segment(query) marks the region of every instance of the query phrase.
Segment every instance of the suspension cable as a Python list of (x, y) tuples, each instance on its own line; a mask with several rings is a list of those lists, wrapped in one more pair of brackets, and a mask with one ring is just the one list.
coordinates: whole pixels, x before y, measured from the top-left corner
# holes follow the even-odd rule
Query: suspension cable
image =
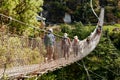
[(86, 67), (83, 60), (82, 59), (83, 66), (87, 74), (89, 80), (91, 80), (91, 78), (87, 68)]
[[(105, 78), (96, 73), (90, 70), (87, 70), (90, 72), (103, 79)], [(76, 62), (79, 66), (84, 67), (82, 65), (77, 62)]]
[[(28, 26), (37, 30), (47, 32), (45, 29), (41, 29), (28, 24), (29, 23), (26, 23), (16, 19), (6, 15), (0, 13), (0, 15), (10, 19), (12, 22), (12, 20), (22, 24)], [(55, 33), (52, 33), (56, 36), (61, 38), (63, 37)]]
[(90, 2), (90, 4), (92, 11), (99, 21), (100, 21), (99, 18), (93, 8), (92, 0)]
[(16, 19), (6, 15), (0, 13), (0, 15), (10, 19), (17, 22), (22, 24), (33, 28), (41, 31), (45, 31), (44, 30), (33, 26), (28, 24), (29, 23), (26, 23)]

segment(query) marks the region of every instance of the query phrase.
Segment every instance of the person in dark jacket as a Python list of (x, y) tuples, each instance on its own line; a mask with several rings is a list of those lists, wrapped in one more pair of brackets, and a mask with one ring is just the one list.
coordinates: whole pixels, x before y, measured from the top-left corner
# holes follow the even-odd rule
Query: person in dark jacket
[(53, 30), (51, 29), (49, 29), (47, 34), (46, 34), (44, 38), (44, 42), (47, 52), (47, 61), (49, 61), (53, 60), (54, 48), (55, 41), (55, 37), (53, 33)]

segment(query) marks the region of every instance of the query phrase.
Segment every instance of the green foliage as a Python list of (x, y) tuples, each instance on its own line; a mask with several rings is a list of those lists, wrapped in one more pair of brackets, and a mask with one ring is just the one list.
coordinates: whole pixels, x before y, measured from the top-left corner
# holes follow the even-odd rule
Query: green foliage
[(120, 18), (120, 9), (117, 13), (116, 11), (116, 14), (117, 18)]
[[(73, 28), (71, 34), (73, 36), (77, 35), (79, 38), (79, 39), (83, 39), (87, 37), (89, 34), (90, 36), (90, 34), (93, 29), (93, 27), (85, 26), (80, 22), (76, 22), (78, 23), (75, 23), (74, 27), (75, 26), (74, 30)], [(83, 36), (83, 34), (84, 34), (84, 35)]]
[[(66, 24), (62, 24), (60, 27), (61, 31), (61, 33), (59, 33), (60, 35), (64, 33), (68, 33), (70, 38), (72, 38), (77, 35), (79, 38), (79, 39), (83, 39), (87, 37), (89, 34), (90, 36), (91, 30), (92, 32), (95, 27), (93, 26), (89, 27), (91, 26), (84, 26), (81, 22), (77, 22), (71, 25)], [(84, 35), (83, 36), (83, 34), (84, 34)]]
[(120, 32), (118, 31), (114, 31), (116, 32), (111, 32), (110, 37), (110, 38), (117, 49), (118, 48), (120, 51), (120, 37), (117, 36), (120, 36)]
[[(77, 21), (81, 21), (83, 23), (87, 23), (88, 25), (88, 22), (95, 23), (97, 22), (97, 19), (93, 13), (91, 8), (90, 5), (90, 0), (43, 0), (45, 1), (44, 6), (45, 4), (45, 10), (46, 10), (51, 14), (49, 14), (50, 16), (48, 18), (50, 22), (53, 22), (58, 23), (63, 22), (63, 19), (65, 12), (69, 13), (71, 15), (73, 23), (75, 21), (79, 22)], [(106, 4), (105, 9), (106, 13), (105, 14), (105, 22), (107, 23), (116, 22), (116, 24), (119, 20), (118, 18), (120, 17), (120, 13), (119, 15), (120, 9), (119, 4), (119, 0), (104, 0), (107, 1), (108, 4)], [(100, 9), (99, 4), (99, 0), (95, 0), (91, 1), (93, 2), (93, 7), (95, 11), (97, 14), (98, 16), (99, 14)]]
[(61, 27), (61, 32), (64, 33), (70, 33), (70, 27), (71, 29), (70, 25), (66, 24), (62, 24)]
[(5, 73), (1, 79), (4, 80), (8, 80), (9, 79), (7, 75)]
[[(8, 16), (10, 16), (14, 18), (23, 22), (28, 23), (25, 25), (24, 25), (20, 23), (13, 21), (12, 22), (10, 25), (11, 25), (10, 30), (13, 31), (15, 27), (17, 32), (18, 31), (20, 31), (16, 33), (20, 34), (22, 33), (20, 32), (23, 32), (26, 28), (31, 27), (26, 25), (28, 24), (34, 26), (38, 26), (38, 23), (36, 19), (37, 13), (41, 11), (42, 10), (41, 6), (43, 5), (43, 0), (24, 0), (26, 1), (20, 0), (13, 0), (15, 1), (11, 0), (2, 0), (1, 2), (0, 9), (0, 13), (2, 13)], [(4, 24), (6, 24), (5, 21)]]
[[(112, 44), (110, 39), (108, 35), (104, 34), (100, 41), (100, 42), (96, 48), (88, 57), (86, 61), (87, 62), (86, 65), (89, 66), (88, 68), (93, 71), (97, 73), (102, 76), (104, 76), (105, 79), (110, 80), (108, 79), (117, 80), (115, 79), (119, 76), (118, 75), (116, 75), (120, 73), (116, 71), (120, 69), (119, 65), (120, 66), (119, 62), (120, 64), (119, 60), (118, 62), (120, 56), (119, 52), (120, 54), (119, 50), (117, 50), (115, 46)], [(92, 77), (94, 78), (93, 75)], [(91, 61), (93, 62), (90, 62)], [(111, 70), (113, 71), (110, 71)], [(114, 72), (116, 73), (113, 73)]]
[(45, 0), (45, 4), (50, 6), (45, 8), (48, 8), (46, 9), (49, 13), (48, 21), (56, 23), (57, 22), (61, 22), (59, 23), (63, 22), (62, 17), (63, 19), (65, 8), (66, 10), (66, 6), (63, 5), (65, 4), (63, 4), (56, 0), (57, 1), (47, 1)]
[[(1, 40), (0, 38), (0, 45), (1, 43), (0, 48), (0, 61), (1, 61), (0, 63), (7, 63), (7, 67), (9, 67), (19, 65), (35, 64), (39, 63), (44, 61), (45, 49), (45, 47), (40, 43), (42, 42), (41, 39), (38, 38), (34, 39), (34, 43), (29, 43), (33, 41), (29, 40), (28, 39), (28, 38), (23, 37), (25, 38), (15, 37), (3, 36)], [(2, 66), (4, 65), (0, 65), (0, 67)], [(36, 45), (35, 43), (36, 41)]]
[[(50, 72), (46, 74), (44, 74), (39, 78), (39, 80), (82, 80), (82, 78), (80, 74), (84, 74), (84, 70), (82, 70), (83, 68), (79, 68), (78, 65), (75, 64), (74, 65), (68, 66), (61, 69), (59, 69), (53, 72)], [(80, 71), (80, 74), (78, 72)], [(81, 70), (82, 70), (82, 71)], [(85, 78), (84, 78), (85, 79)]]
[(44, 74), (39, 78), (37, 79), (40, 80), (55, 80), (56, 76), (57, 75), (53, 75), (52, 73), (50, 74)]

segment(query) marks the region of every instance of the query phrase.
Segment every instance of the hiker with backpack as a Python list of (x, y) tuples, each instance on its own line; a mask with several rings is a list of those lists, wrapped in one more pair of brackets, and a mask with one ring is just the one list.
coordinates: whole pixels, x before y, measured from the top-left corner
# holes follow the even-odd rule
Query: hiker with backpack
[(53, 33), (53, 30), (51, 29), (50, 28), (44, 38), (44, 42), (47, 52), (47, 61), (52, 61), (53, 60), (54, 48), (55, 41), (55, 37)]
[(63, 57), (64, 55), (65, 59), (69, 58), (70, 51), (71, 43), (70, 38), (69, 38), (67, 33), (64, 33), (64, 35), (61, 42), (61, 48), (63, 52)]
[(74, 38), (72, 42), (72, 46), (74, 54), (74, 57), (78, 56), (79, 48), (79, 41), (78, 36), (74, 36)]

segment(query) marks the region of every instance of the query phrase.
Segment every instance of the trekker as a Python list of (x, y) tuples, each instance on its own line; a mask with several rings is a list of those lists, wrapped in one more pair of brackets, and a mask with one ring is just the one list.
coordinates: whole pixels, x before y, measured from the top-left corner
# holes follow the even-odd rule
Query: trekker
[(79, 41), (78, 36), (74, 36), (74, 38), (72, 42), (72, 46), (74, 54), (74, 57), (78, 56), (78, 51), (79, 53), (78, 49), (79, 51)]
[(99, 24), (96, 32), (98, 35), (101, 33), (101, 29), (102, 30), (100, 25)]
[(64, 35), (61, 42), (61, 48), (63, 52), (63, 57), (64, 55), (65, 59), (69, 58), (70, 50), (71, 43), (70, 38), (69, 38), (67, 33), (64, 33)]
[(53, 30), (51, 29), (49, 29), (47, 34), (46, 34), (44, 38), (44, 42), (47, 52), (47, 61), (52, 61), (53, 60), (54, 48), (55, 41), (55, 37), (53, 33)]

